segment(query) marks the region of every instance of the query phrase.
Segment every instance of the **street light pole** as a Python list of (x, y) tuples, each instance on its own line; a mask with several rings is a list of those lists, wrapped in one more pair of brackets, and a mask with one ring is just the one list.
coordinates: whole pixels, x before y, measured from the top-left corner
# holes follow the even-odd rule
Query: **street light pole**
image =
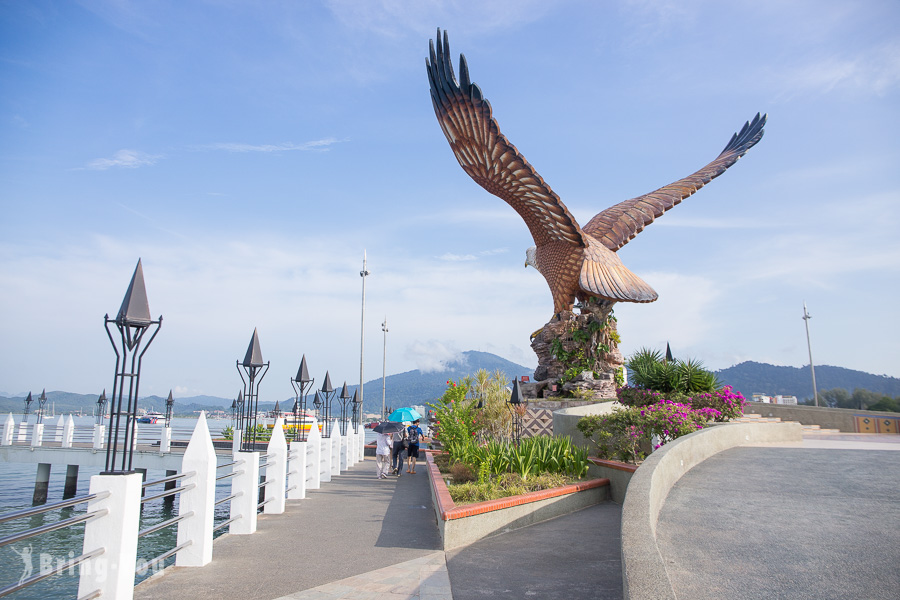
[(810, 363), (814, 396), (814, 403), (817, 408), (818, 406), (818, 402), (816, 382), (810, 342), (808, 321), (812, 317), (808, 314), (806, 305), (804, 300), (803, 311), (804, 309), (804, 314), (803, 319), (805, 323)]
[(364, 368), (364, 341), (365, 337), (364, 333), (365, 315), (365, 287), (366, 277), (371, 273), (366, 269), (367, 263), (366, 251), (364, 251), (363, 269), (359, 272), (362, 279), (362, 300), (361, 323), (361, 343), (360, 366), (359, 391), (359, 400), (361, 407), (363, 402)]
[(386, 316), (382, 324), (382, 328), (384, 341), (383, 348), (383, 375), (382, 398), (382, 404), (381, 421), (385, 421), (385, 412), (386, 368), (386, 335), (388, 331)]

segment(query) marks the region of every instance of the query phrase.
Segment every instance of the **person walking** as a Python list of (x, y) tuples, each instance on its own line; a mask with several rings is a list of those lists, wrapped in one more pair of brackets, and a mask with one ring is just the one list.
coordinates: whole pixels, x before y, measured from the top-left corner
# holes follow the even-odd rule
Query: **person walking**
[(392, 473), (398, 477), (401, 475), (401, 471), (403, 464), (403, 457), (402, 455), (405, 448), (406, 432), (406, 428), (405, 427), (399, 431), (394, 433), (392, 439), (392, 462), (391, 460)]
[(383, 479), (387, 477), (389, 458), (391, 453), (392, 441), (392, 435), (388, 433), (379, 433), (376, 439), (376, 478)]
[(408, 446), (407, 450), (408, 456), (408, 473), (415, 474), (415, 467), (419, 452), (419, 448), (420, 440), (425, 437), (422, 430), (419, 426), (419, 421), (417, 418), (406, 430), (408, 441)]

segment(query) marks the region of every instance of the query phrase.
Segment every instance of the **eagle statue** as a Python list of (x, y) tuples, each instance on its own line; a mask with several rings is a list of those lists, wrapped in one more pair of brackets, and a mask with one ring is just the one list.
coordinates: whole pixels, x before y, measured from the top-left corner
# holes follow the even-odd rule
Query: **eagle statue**
[(615, 253), (658, 217), (723, 173), (762, 138), (766, 117), (759, 114), (734, 135), (724, 149), (713, 161), (689, 176), (642, 196), (621, 202), (602, 211), (581, 227), (558, 196), (503, 134), (479, 86), (471, 82), (465, 55), (460, 55), (460, 81), (454, 75), (447, 32), (437, 29), (437, 44), (429, 42), (430, 59), (425, 60), (435, 113), (452, 150), (463, 170), (483, 188), (505, 201), (524, 219), (535, 243), (526, 253), (526, 264), (535, 267), (545, 278), (551, 290), (556, 314), (572, 310), (576, 300), (589, 302), (592, 297), (614, 302), (651, 302), (657, 299), (657, 292), (624, 265)]

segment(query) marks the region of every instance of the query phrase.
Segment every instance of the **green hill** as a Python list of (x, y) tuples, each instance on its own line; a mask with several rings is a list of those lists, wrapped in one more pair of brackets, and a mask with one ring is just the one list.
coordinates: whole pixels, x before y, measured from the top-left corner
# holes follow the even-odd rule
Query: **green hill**
[[(753, 393), (762, 393), (768, 395), (794, 395), (799, 399), (812, 398), (813, 394), (810, 367), (786, 367), (748, 361), (715, 372), (722, 383), (730, 385), (749, 399)], [(857, 388), (863, 389), (894, 397), (900, 395), (900, 379), (883, 375), (875, 375), (845, 368), (818, 364), (815, 368), (817, 388), (819, 392), (829, 389), (842, 388), (850, 392)]]

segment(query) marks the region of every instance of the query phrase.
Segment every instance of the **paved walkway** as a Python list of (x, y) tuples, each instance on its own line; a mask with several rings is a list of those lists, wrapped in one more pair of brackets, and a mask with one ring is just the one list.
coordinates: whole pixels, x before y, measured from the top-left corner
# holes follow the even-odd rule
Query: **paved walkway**
[(657, 529), (658, 543), (677, 597), (699, 600), (728, 599), (894, 599), (900, 597), (900, 502), (896, 490), (900, 468), (900, 436), (806, 435), (803, 443), (734, 448), (717, 454), (690, 470), (673, 487), (660, 513)]
[(258, 533), (248, 536), (225, 535), (215, 542), (213, 563), (199, 569), (169, 568), (135, 588), (136, 600), (159, 600), (175, 598), (230, 600), (332, 600), (336, 599), (463, 600), (482, 598), (622, 598), (619, 528), (621, 507), (609, 502), (513, 532), (495, 536), (451, 552), (442, 552), (426, 471), (377, 481), (373, 458), (368, 458), (301, 500), (289, 501), (284, 515), (259, 515)]

